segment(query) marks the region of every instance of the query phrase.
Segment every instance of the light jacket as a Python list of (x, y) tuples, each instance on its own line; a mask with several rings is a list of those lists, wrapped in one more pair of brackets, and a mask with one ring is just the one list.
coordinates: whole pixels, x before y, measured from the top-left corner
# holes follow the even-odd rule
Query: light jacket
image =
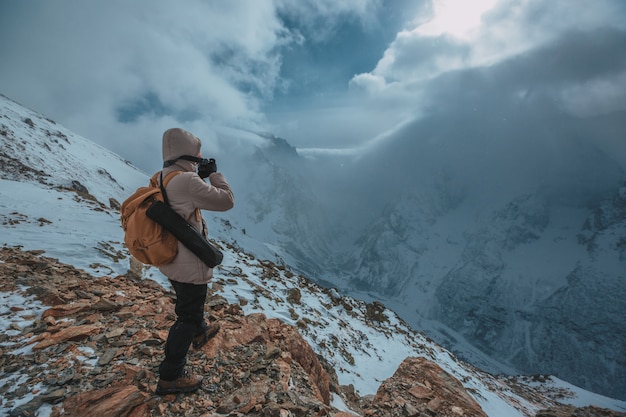
[[(234, 196), (230, 187), (223, 175), (218, 172), (210, 174), (208, 184), (196, 174), (197, 163), (180, 159), (176, 163), (163, 169), (163, 177), (174, 171), (182, 171), (182, 173), (173, 177), (166, 186), (166, 193), (170, 205), (175, 211), (189, 222), (199, 231), (208, 237), (208, 229), (198, 210), (226, 211), (234, 207)], [(160, 271), (171, 280), (185, 283), (200, 284), (206, 284), (212, 277), (213, 271), (179, 241), (178, 243), (178, 254), (171, 263), (159, 267)], [(174, 128), (166, 131), (163, 136), (163, 161), (173, 160), (183, 155), (196, 156), (200, 153), (201, 141), (192, 134), (180, 128)]]

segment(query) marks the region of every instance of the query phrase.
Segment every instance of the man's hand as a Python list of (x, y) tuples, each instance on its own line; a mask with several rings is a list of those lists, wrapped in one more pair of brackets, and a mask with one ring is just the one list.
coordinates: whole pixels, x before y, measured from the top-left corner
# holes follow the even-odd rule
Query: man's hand
[(210, 174), (216, 172), (217, 168), (215, 159), (212, 158), (208, 160), (208, 163), (202, 164), (204, 163), (200, 163), (198, 169), (198, 174), (201, 178), (205, 179), (205, 178), (209, 177)]

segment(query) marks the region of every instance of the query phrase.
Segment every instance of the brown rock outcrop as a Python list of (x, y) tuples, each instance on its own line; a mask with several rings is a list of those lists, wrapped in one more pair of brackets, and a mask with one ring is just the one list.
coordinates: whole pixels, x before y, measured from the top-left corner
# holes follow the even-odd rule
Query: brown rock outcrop
[[(154, 395), (158, 369), (169, 328), (175, 318), (173, 294), (150, 280), (141, 280), (135, 275), (98, 278), (52, 259), (42, 257), (40, 252), (26, 252), (6, 247), (0, 249), (0, 290), (18, 292), (34, 297), (45, 305), (39, 317), (18, 335), (5, 337), (0, 360), (0, 372), (26, 375), (28, 379), (21, 388), (7, 387), (0, 389), (1, 405), (4, 409), (38, 383), (46, 389), (37, 389), (32, 400), (13, 409), (11, 415), (34, 415), (42, 403), (60, 404), (52, 410), (51, 416), (114, 416), (125, 417), (232, 414), (264, 415), (331, 416), (337, 411), (330, 406), (331, 386), (336, 386), (311, 348), (295, 328), (276, 319), (268, 319), (262, 314), (244, 315), (238, 305), (231, 305), (213, 295), (207, 314), (221, 325), (221, 331), (201, 351), (191, 351), (188, 357), (188, 367), (204, 376), (203, 387), (195, 394), (160, 397)], [(24, 314), (22, 305), (9, 308), (12, 315)], [(28, 349), (33, 353), (13, 354), (12, 349)]]
[(460, 382), (436, 364), (424, 358), (416, 357), (409, 357), (404, 360), (392, 377), (384, 381), (381, 385), (372, 401), (371, 405), (364, 410), (364, 416), (380, 416), (399, 417), (414, 416), (418, 417), (431, 415), (441, 417), (487, 417), (478, 404), (467, 392)]
[(124, 386), (120, 387), (115, 387), (94, 391), (90, 391), (71, 397), (64, 401), (63, 406), (65, 415), (78, 416), (119, 417), (149, 417), (150, 415), (147, 402), (149, 398), (148, 394), (140, 391), (138, 387), (134, 386)]
[(257, 343), (265, 346), (262, 358), (258, 355), (253, 356), (253, 367), (267, 367), (267, 364), (273, 361), (279, 366), (279, 382), (284, 390), (288, 390), (290, 380), (292, 376), (292, 363), (297, 364), (313, 383), (311, 387), (312, 393), (321, 403), (328, 405), (330, 401), (330, 379), (311, 347), (301, 336), (295, 327), (286, 324), (277, 319), (268, 319), (262, 314), (250, 314), (252, 315), (238, 317), (237, 320), (221, 321), (221, 331), (202, 348), (209, 357), (217, 357), (223, 355), (227, 352)]

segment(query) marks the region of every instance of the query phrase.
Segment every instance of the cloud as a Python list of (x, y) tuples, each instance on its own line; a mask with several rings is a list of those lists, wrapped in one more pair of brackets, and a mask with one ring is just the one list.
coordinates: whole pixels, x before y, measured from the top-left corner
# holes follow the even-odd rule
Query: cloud
[[(405, 192), (429, 192), (438, 178), (452, 178), (479, 204), (496, 206), (521, 193), (543, 191), (548, 198), (566, 204), (583, 205), (604, 192), (611, 192), (623, 180), (626, 167), (625, 127), (626, 101), (621, 100), (625, 86), (626, 50), (617, 46), (626, 44), (626, 31), (615, 29), (600, 29), (593, 31), (571, 31), (522, 54), (512, 56), (493, 65), (471, 67), (445, 72), (425, 82), (403, 85), (402, 92), (409, 90), (415, 93), (399, 95), (396, 90), (379, 93), (370, 99), (380, 100), (380, 95), (393, 95), (406, 106), (421, 107), (422, 113), (371, 142), (366, 154), (358, 161), (352, 188), (366, 202), (371, 188), (378, 190), (377, 198), (382, 206)], [(372, 167), (385, 174), (379, 178), (361, 178), (358, 174)], [(402, 82), (396, 81), (389, 85), (389, 90)]]
[[(178, 124), (202, 120), (204, 125), (215, 123), (253, 126), (263, 120), (258, 101), (275, 89), (280, 63), (275, 47), (290, 40), (277, 19), (271, 2), (233, 2), (223, 3), (190, 1), (183, 7), (172, 7), (169, 2), (131, 3), (116, 1), (101, 3), (63, 1), (58, 3), (42, 2), (26, 7), (17, 3), (3, 4), (2, 37), (15, 42), (2, 42), (2, 89), (5, 94), (27, 103), (35, 103), (38, 109), (83, 135), (117, 150), (134, 139), (128, 134), (140, 126), (146, 128), (152, 124), (160, 130), (166, 122)], [(161, 132), (149, 128), (144, 134), (159, 140)]]
[[(0, 8), (0, 36), (7, 41), (0, 44), (0, 89), (5, 94), (44, 113), (75, 131), (114, 150), (133, 157), (133, 162), (145, 168), (148, 158), (128, 150), (128, 144), (150, 139), (158, 142), (163, 128), (172, 124), (199, 127), (199, 135), (211, 136), (212, 126), (221, 125), (260, 129), (265, 123), (263, 103), (272, 99), (276, 91), (285, 91), (289, 81), (281, 78), (282, 52), (288, 47), (301, 45), (304, 38), (310, 43), (331, 35), (346, 19), (358, 21), (376, 15), (378, 0), (288, 2), (280, 0), (212, 2), (189, 0), (183, 7), (164, 0), (130, 3), (118, 0), (97, 3), (68, 0), (56, 2), (36, 1), (26, 5), (19, 2), (3, 2)], [(298, 28), (285, 26), (284, 15), (300, 23)]]
[[(435, 6), (428, 20), (422, 15), (412, 21), (414, 25), (400, 32), (371, 71), (355, 75), (350, 82), (354, 94), (361, 94), (361, 108), (365, 102), (372, 108), (392, 108), (419, 118), (432, 109), (459, 108), (464, 104), (466, 114), (471, 115), (475, 107), (487, 105), (494, 100), (501, 90), (508, 94), (548, 94), (561, 105), (562, 109), (580, 115), (623, 110), (626, 105), (620, 92), (625, 90), (626, 63), (625, 59), (626, 7), (623, 2), (607, 0), (597, 2), (582, 0), (574, 6), (568, 1), (547, 2), (532, 0), (523, 1), (502, 0), (488, 2), (480, 17), (480, 25), (476, 25), (477, 15), (470, 16), (474, 26), (460, 34), (454, 26), (450, 32), (445, 30), (445, 22), (454, 20), (442, 18), (436, 14), (445, 8)], [(475, 69), (473, 77), (499, 77), (486, 83), (476, 82), (470, 77), (446, 77), (446, 75)], [(440, 79), (456, 82), (442, 91)], [(449, 8), (455, 6), (456, 2), (440, 2)], [(497, 71), (488, 70), (497, 67)]]
[(378, 15), (382, 8), (383, 0), (301, 0), (296, 2), (289, 0), (277, 0), (277, 11), (282, 15), (293, 22), (293, 25), (314, 43), (323, 42), (336, 35), (341, 26), (348, 20), (358, 21), (363, 25), (378, 25)]
[(475, 0), (471, 2), (467, 2), (462, 0), (439, 0), (432, 3), (432, 14), (425, 23), (421, 23), (421, 18), (417, 30), (422, 36), (439, 36), (443, 34), (449, 34), (455, 37), (467, 38), (471, 38), (473, 33), (481, 24), (481, 19), (485, 11), (492, 9), (498, 0)]
[[(485, 2), (479, 12), (474, 10), (463, 32), (452, 26), (448, 32), (441, 23), (435, 31), (433, 22), (446, 22), (437, 14), (441, 9), (436, 0), (431, 8), (419, 9), (381, 54), (377, 63), (368, 71), (355, 74), (348, 82), (350, 88), (340, 95), (307, 96), (307, 105), (297, 103), (282, 113), (273, 115), (276, 125), (273, 131), (304, 148), (328, 147), (332, 149), (353, 147), (359, 154), (375, 148), (379, 152), (378, 145), (390, 142), (410, 120), (419, 120), (435, 113), (442, 115), (440, 123), (448, 123), (459, 118), (488, 122), (510, 111), (528, 111), (530, 116), (550, 104), (550, 111), (564, 112), (576, 116), (587, 116), (624, 110), (623, 90), (626, 67), (624, 60), (623, 36), (626, 25), (626, 6), (618, 0), (586, 1), (577, 2), (575, 7), (568, 1), (547, 2), (532, 0), (523, 1), (501, 0)], [(515, 107), (524, 101), (535, 106)], [(447, 7), (460, 6), (454, 2), (444, 2)], [(478, 141), (473, 137), (466, 137), (467, 142)], [(544, 121), (546, 128), (550, 129), (549, 119)], [(617, 147), (613, 138), (611, 150)]]
[(581, 116), (595, 115), (609, 113), (618, 110), (626, 110), (626, 71), (614, 76), (591, 80), (585, 83), (577, 84), (564, 89), (561, 94), (567, 110), (573, 114)]
[[(353, 84), (363, 84), (363, 80), (384, 79), (388, 84), (399, 82), (409, 87), (416, 81), (426, 80), (450, 71), (494, 64), (552, 43), (573, 31), (584, 33), (593, 31), (622, 30), (626, 28), (626, 6), (615, 0), (593, 1), (582, 0), (573, 7), (571, 3), (562, 1), (546, 2), (531, 0), (523, 1), (515, 0), (483, 1), (482, 14), (469, 13), (455, 1), (445, 0), (435, 3), (434, 14), (430, 20), (423, 22), (420, 18), (414, 21), (415, 26), (400, 32), (371, 72), (356, 75)], [(463, 19), (463, 14), (468, 14), (467, 19), (472, 22), (471, 31), (459, 32), (458, 27)], [(579, 53), (580, 59), (575, 68), (589, 66), (583, 61), (588, 57)], [(480, 26), (475, 22), (480, 17)]]
[[(578, 0), (574, 7), (570, 1), (508, 0), (472, 2), (472, 9), (462, 9), (467, 2), (435, 0), (417, 3), (410, 0), (304, 0), (300, 1), (274, 0), (214, 2), (190, 0), (181, 8), (165, 0), (131, 3), (118, 0), (97, 3), (68, 0), (1, 3), (0, 8), (0, 37), (12, 41), (0, 43), (0, 92), (51, 117), (71, 129), (115, 151), (149, 171), (160, 158), (160, 133), (173, 125), (182, 125), (207, 140), (206, 145), (218, 152), (226, 148), (223, 137), (215, 132), (218, 125), (254, 130), (271, 131), (302, 148), (356, 148), (378, 139), (412, 118), (421, 118), (433, 109), (448, 108), (460, 100), (468, 104), (466, 111), (471, 114), (472, 93), (476, 103), (495, 99), (471, 87), (457, 95), (440, 89), (437, 80), (456, 71), (493, 67), (506, 61), (519, 70), (498, 71), (502, 84), (519, 86), (516, 94), (537, 94), (549, 91), (565, 111), (586, 114), (619, 110), (623, 101), (624, 74), (619, 35), (626, 25), (626, 5), (619, 0)], [(568, 37), (586, 42), (582, 48)]]
[(420, 35), (417, 31), (399, 33), (392, 48), (388, 49), (372, 73), (383, 77), (389, 82), (397, 82), (408, 83), (425, 80), (445, 72), (462, 67), (470, 50), (470, 46), (445, 35), (433, 37)]

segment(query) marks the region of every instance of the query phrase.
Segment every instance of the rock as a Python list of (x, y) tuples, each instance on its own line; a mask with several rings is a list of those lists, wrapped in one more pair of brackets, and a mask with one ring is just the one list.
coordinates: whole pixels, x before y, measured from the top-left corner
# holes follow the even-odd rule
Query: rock
[(319, 399), (325, 404), (329, 404), (330, 398), (330, 381), (329, 377), (312, 348), (301, 336), (296, 327), (287, 325), (276, 319), (272, 319), (268, 321), (272, 339), (276, 341), (281, 341), (284, 346), (286, 351), (290, 353), (292, 359), (296, 361), (304, 370), (309, 376), (319, 391)]
[(149, 395), (141, 391), (135, 386), (130, 386), (115, 387), (94, 391), (85, 392), (66, 399), (63, 403), (63, 412), (60, 416), (87, 416), (110, 417), (149, 417), (150, 415), (146, 402), (150, 399)]
[(299, 304), (301, 300), (301, 293), (299, 289), (300, 288), (290, 288), (287, 295), (287, 300), (292, 303), (297, 304)]
[(58, 305), (45, 311), (42, 315), (43, 318), (50, 317), (57, 318), (67, 317), (86, 310), (90, 309), (90, 303), (86, 302), (79, 302), (75, 303), (61, 305)]
[(92, 305), (92, 308), (98, 311), (109, 311), (118, 310), (121, 306), (118, 304), (112, 301), (105, 298), (100, 298), (97, 302)]
[(535, 417), (626, 417), (626, 413), (618, 412), (611, 410), (590, 406), (586, 407), (578, 408), (568, 405), (562, 405), (558, 406), (555, 406), (548, 409), (542, 410), (537, 413)]
[[(287, 354), (274, 359), (279, 366), (281, 375), (279, 379), (286, 389), (292, 367), (296, 364), (308, 375), (313, 384), (309, 387), (320, 402), (328, 406), (330, 399), (330, 379), (309, 344), (304, 340), (295, 327), (286, 324), (276, 319), (268, 319), (262, 314), (258, 313), (243, 317), (235, 323), (229, 322), (222, 323), (220, 332), (205, 345), (204, 349), (207, 356), (216, 357), (239, 347), (256, 342), (269, 346), (277, 346)], [(271, 347), (272, 355), (276, 356), (276, 347)]]
[(53, 334), (46, 332), (38, 336), (37, 339), (43, 339), (37, 345), (33, 346), (33, 350), (37, 350), (62, 343), (66, 341), (78, 341), (86, 339), (86, 338), (99, 332), (101, 326), (93, 324), (83, 325), (69, 327)]
[(439, 417), (487, 417), (478, 404), (467, 392), (460, 382), (436, 364), (424, 358), (410, 357), (404, 360), (392, 377), (383, 382), (374, 397), (371, 404), (365, 411), (365, 415), (376, 415), (393, 417), (397, 416), (422, 415), (435, 415)]
[(42, 402), (49, 403), (56, 403), (63, 399), (65, 395), (65, 390), (61, 389), (55, 389), (39, 396)]
[(109, 364), (114, 357), (115, 357), (117, 353), (117, 349), (107, 349), (104, 353), (98, 360), (98, 365), (103, 366)]

